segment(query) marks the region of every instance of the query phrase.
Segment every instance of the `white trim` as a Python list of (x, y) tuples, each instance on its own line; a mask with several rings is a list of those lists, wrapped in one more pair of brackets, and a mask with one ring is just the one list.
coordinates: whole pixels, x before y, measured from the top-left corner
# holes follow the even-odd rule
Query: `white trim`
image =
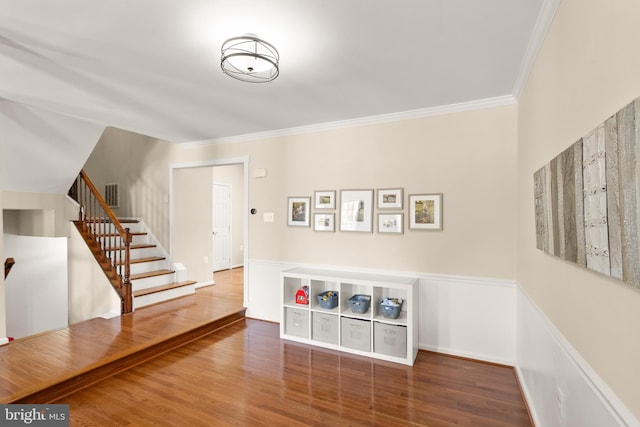
[(513, 360), (502, 359), (493, 357), (489, 355), (482, 353), (484, 354), (469, 352), (463, 352), (450, 348), (441, 347), (437, 346), (433, 346), (421, 344), (418, 349), (444, 354), (471, 359), (477, 361), (481, 361), (498, 364), (511, 367), (515, 367), (515, 364)]
[(488, 286), (493, 286), (513, 288), (517, 288), (517, 283), (512, 280), (488, 278), (482, 278), (470, 276), (463, 276), (447, 275), (427, 273), (422, 273), (417, 276), (419, 279), (430, 280), (436, 280), (440, 282), (447, 281), (463, 284), (470, 284)]
[[(552, 338), (560, 349), (568, 358), (575, 370), (597, 398), (620, 426), (633, 427), (640, 427), (640, 422), (610, 388), (607, 384), (593, 369), (570, 343), (540, 308), (534, 302), (521, 286), (517, 286), (519, 291), (541, 321), (536, 325), (527, 325), (528, 327), (543, 328)], [(527, 384), (526, 376), (520, 368), (521, 362), (520, 356), (516, 355), (516, 373), (520, 383), (537, 425), (539, 420), (535, 407), (536, 397)], [(553, 349), (548, 349), (544, 352), (553, 352)]]
[(218, 138), (206, 140), (181, 143), (181, 146), (196, 146), (226, 143), (233, 143), (260, 139), (273, 138), (282, 136), (302, 134), (322, 131), (377, 124), (405, 120), (437, 116), (448, 114), (517, 104), (515, 99), (511, 94), (502, 96), (453, 104), (373, 116), (297, 127)]
[(201, 282), (199, 282), (194, 285), (196, 290), (197, 289), (204, 287), (211, 286), (215, 284), (213, 280), (209, 281)]
[(7, 344), (9, 343), (9, 339), (5, 337), (4, 338), (0, 338), (0, 346), (3, 345)]
[(536, 59), (543, 44), (561, 0), (544, 0), (533, 31), (530, 38), (513, 90), (513, 98), (517, 101), (520, 97), (532, 70)]
[(99, 316), (98, 317), (109, 320), (110, 319), (121, 316), (121, 313), (119, 312), (114, 311), (111, 311), (104, 313)]
[(392, 275), (398, 277), (410, 277), (422, 280), (453, 281), (457, 283), (470, 284), (489, 285), (513, 288), (517, 288), (517, 282), (514, 280), (482, 277), (464, 276), (418, 272), (377, 269), (365, 268), (349, 266), (301, 263), (278, 261), (253, 258), (249, 261), (259, 263), (286, 266), (283, 268), (304, 268), (325, 270), (346, 271), (352, 271), (356, 270), (364, 273), (386, 275)]

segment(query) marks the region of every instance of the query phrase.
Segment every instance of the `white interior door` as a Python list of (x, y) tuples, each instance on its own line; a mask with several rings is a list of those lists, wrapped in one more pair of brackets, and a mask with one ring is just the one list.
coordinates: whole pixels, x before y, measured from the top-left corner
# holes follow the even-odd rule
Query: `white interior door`
[(214, 259), (213, 266), (213, 270), (217, 271), (231, 268), (231, 199), (231, 186), (228, 184), (214, 183), (213, 188), (213, 255)]

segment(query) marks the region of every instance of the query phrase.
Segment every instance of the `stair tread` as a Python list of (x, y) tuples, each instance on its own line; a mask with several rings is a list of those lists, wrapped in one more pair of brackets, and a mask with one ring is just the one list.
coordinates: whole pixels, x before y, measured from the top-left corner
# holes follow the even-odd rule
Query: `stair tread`
[(173, 274), (176, 271), (172, 270), (162, 269), (163, 270), (158, 270), (147, 272), (142, 273), (134, 274), (130, 276), (130, 280), (134, 280), (147, 278), (160, 276), (163, 275)]
[[(148, 257), (133, 259), (130, 260), (130, 263), (133, 264), (149, 262), (160, 261), (164, 260), (167, 258), (160, 256), (151, 256), (153, 257)], [(123, 261), (118, 264), (122, 264), (125, 262)]]
[[(79, 222), (92, 223), (113, 223), (113, 221), (112, 220), (107, 218), (89, 217)], [(135, 219), (118, 219), (118, 222), (122, 224), (125, 223), (132, 223), (136, 224), (140, 222), (139, 220)]]
[[(161, 261), (166, 260), (166, 257), (160, 256), (149, 256), (151, 257), (147, 257), (131, 259), (130, 262), (132, 264), (137, 264), (149, 262)], [(124, 260), (119, 260), (115, 265), (120, 266), (124, 265)]]
[[(157, 246), (153, 244), (152, 244), (131, 244), (129, 249), (138, 249), (153, 248)], [(106, 251), (123, 250), (126, 248), (123, 246), (117, 246), (115, 247), (109, 247), (105, 248)]]
[(167, 290), (169, 290), (191, 285), (196, 283), (196, 281), (188, 280), (190, 281), (179, 282), (147, 288), (138, 291), (134, 291), (133, 294), (134, 297), (138, 297)]
[[(119, 236), (119, 233), (93, 233), (96, 235), (102, 237), (106, 237)], [(145, 236), (149, 234), (146, 232), (130, 232), (131, 235), (136, 236)]]

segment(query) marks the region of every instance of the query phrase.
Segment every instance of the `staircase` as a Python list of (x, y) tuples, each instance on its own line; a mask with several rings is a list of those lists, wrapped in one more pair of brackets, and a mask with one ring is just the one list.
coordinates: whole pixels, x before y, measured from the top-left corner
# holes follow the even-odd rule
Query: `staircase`
[(155, 238), (148, 230), (144, 222), (138, 219), (121, 219), (120, 222), (129, 228), (132, 236), (132, 241), (130, 247), (131, 256), (130, 261), (130, 280), (132, 284), (133, 307), (134, 309), (190, 294), (195, 292), (195, 281), (186, 280), (186, 271), (181, 269), (176, 271), (171, 265), (163, 248), (159, 246)]
[(128, 313), (134, 309), (190, 294), (195, 292), (195, 281), (186, 280), (184, 268), (177, 270), (172, 267), (165, 251), (161, 247), (142, 221), (138, 219), (118, 219), (84, 171), (82, 171), (68, 194), (79, 204), (79, 220), (73, 222), (100, 266), (121, 299), (121, 314)]

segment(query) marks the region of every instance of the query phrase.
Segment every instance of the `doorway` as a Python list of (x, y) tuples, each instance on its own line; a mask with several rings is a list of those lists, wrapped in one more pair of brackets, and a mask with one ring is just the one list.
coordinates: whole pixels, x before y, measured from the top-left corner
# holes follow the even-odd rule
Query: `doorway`
[[(248, 157), (232, 159), (174, 164), (170, 165), (170, 245), (169, 249), (171, 261), (183, 264), (187, 271), (187, 275), (201, 285), (214, 284), (213, 272), (221, 268), (225, 269), (248, 266)], [(230, 184), (229, 195), (231, 199), (230, 213), (228, 238), (223, 236), (230, 247), (228, 256), (223, 253), (221, 257), (227, 259), (224, 264), (218, 262), (219, 251), (215, 249), (216, 240), (214, 232), (221, 233), (214, 226), (216, 205), (214, 203), (214, 183)], [(243, 280), (243, 300), (246, 307), (248, 304), (248, 269), (244, 268)], [(185, 204), (184, 198), (198, 201)], [(192, 277), (192, 271), (197, 277)], [(200, 213), (195, 212), (196, 208)]]

